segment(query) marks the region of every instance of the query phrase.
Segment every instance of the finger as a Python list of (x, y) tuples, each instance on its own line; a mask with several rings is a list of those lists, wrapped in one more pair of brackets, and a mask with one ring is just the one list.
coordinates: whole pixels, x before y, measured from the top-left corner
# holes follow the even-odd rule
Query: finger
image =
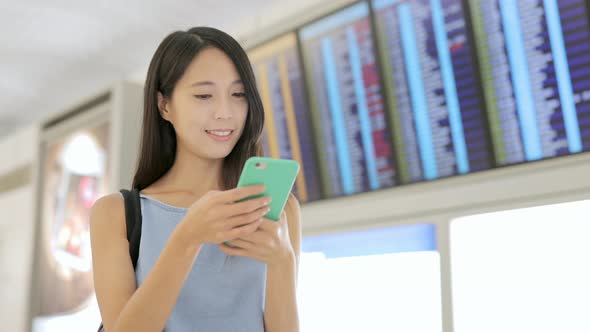
[(249, 197), (261, 194), (267, 189), (264, 185), (252, 185), (250, 186), (240, 187), (225, 191), (220, 195), (223, 196), (222, 201), (225, 203), (233, 203)]
[(218, 245), (219, 248), (228, 255), (233, 256), (247, 256), (247, 250), (237, 247), (231, 247), (223, 243), (222, 243)]
[(262, 207), (250, 213), (235, 216), (228, 219), (228, 226), (231, 228), (239, 227), (259, 220), (271, 210), (267, 207)]
[(264, 263), (264, 261), (263, 256), (245, 249), (239, 248), (233, 248), (228, 246), (224, 244), (218, 244), (219, 248), (228, 255), (231, 256), (238, 256), (247, 257)]
[(264, 218), (263, 219), (263, 220), (259, 227), (259, 229), (266, 231), (274, 230), (275, 229), (279, 227), (280, 223), (280, 221), (275, 221), (270, 219)]
[(246, 241), (256, 245), (258, 245), (265, 242), (268, 236), (266, 232), (260, 229), (260, 225), (257, 231), (254, 232), (243, 236), (237, 239)]
[(258, 219), (258, 220), (245, 225), (233, 228), (231, 230), (227, 231), (224, 237), (225, 238), (229, 241), (246, 236), (247, 235), (256, 231), (261, 223), (262, 223), (262, 219)]
[(229, 205), (224, 208), (226, 212), (228, 217), (230, 217), (244, 214), (249, 213), (258, 209), (269, 205), (271, 201), (271, 197), (267, 196), (263, 196), (257, 198)]
[(236, 247), (248, 250), (252, 250), (255, 246), (255, 244), (249, 241), (242, 239), (235, 239), (231, 241), (231, 244)]

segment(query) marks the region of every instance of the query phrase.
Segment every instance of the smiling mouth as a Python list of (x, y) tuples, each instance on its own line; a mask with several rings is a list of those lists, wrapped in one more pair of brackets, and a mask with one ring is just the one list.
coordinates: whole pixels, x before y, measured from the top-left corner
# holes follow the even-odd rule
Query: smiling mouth
[(228, 142), (233, 136), (234, 130), (226, 129), (221, 129), (219, 130), (205, 130), (205, 131), (208, 137), (217, 142)]
[(235, 131), (233, 130), (205, 130), (208, 134), (220, 137), (226, 137), (230, 135)]

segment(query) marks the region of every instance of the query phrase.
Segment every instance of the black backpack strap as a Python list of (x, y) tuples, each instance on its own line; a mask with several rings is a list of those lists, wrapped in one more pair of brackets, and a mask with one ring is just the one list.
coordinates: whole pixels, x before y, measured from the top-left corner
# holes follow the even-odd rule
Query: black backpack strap
[(135, 270), (136, 267), (139, 253), (139, 248), (141, 235), (142, 217), (140, 203), (139, 190), (135, 189), (131, 190), (122, 189), (120, 191), (124, 198), (125, 210), (125, 216), (127, 232), (127, 238), (129, 242), (129, 253)]
[[(127, 233), (127, 238), (129, 242), (129, 252), (132, 262), (134, 271), (136, 267), (138, 258), (141, 235), (142, 216), (140, 202), (139, 190), (135, 189), (131, 190), (121, 189), (120, 191), (124, 198), (125, 214), (125, 218)], [(101, 322), (97, 332), (104, 332), (104, 327)]]

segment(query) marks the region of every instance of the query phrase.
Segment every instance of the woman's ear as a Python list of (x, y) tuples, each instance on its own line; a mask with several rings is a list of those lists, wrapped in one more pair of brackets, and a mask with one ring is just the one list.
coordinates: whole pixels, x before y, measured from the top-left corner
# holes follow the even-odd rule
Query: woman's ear
[(167, 121), (170, 121), (169, 116), (168, 106), (168, 102), (167, 98), (164, 97), (161, 92), (158, 91), (157, 94), (158, 109), (161, 116), (161, 117)]

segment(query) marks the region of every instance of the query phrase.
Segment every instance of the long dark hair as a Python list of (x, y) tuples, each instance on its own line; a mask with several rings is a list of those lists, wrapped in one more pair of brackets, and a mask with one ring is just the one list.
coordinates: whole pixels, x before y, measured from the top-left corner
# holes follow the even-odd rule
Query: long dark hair
[(260, 140), (263, 131), (264, 117), (263, 106), (256, 86), (255, 77), (249, 60), (244, 50), (236, 40), (229, 35), (219, 30), (209, 27), (196, 27), (185, 31), (176, 31), (167, 36), (158, 47), (152, 59), (148, 71), (144, 91), (144, 110), (140, 152), (136, 171), (133, 181), (132, 187), (139, 190), (146, 188), (165, 174), (172, 166), (175, 160), (177, 143), (175, 131), (173, 125), (162, 118), (158, 110), (157, 93), (159, 92), (166, 98), (171, 98), (174, 88), (193, 59), (205, 48), (214, 47), (224, 52), (232, 60), (243, 83), (248, 104), (248, 111), (243, 133), (229, 155), (224, 159), (222, 171), (222, 181), (223, 189), (228, 189), (236, 186), (242, 169), (246, 160), (250, 157), (263, 155)]

